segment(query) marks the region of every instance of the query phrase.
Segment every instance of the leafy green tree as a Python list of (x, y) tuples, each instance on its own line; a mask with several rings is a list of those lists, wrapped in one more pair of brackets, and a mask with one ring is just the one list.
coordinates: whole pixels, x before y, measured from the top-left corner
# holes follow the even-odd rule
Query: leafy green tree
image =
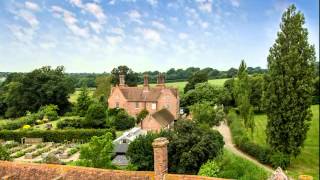
[(137, 124), (139, 124), (144, 118), (145, 120), (145, 117), (150, 113), (146, 110), (148, 109), (144, 109), (142, 110), (138, 113), (138, 114), (136, 118), (137, 120)]
[(299, 10), (298, 13), (295, 6), (291, 5), (282, 16), (282, 21), (280, 25), (280, 30), (277, 34), (277, 38), (274, 44), (270, 49), (268, 59), (268, 73), (265, 79), (265, 98), (266, 112), (268, 119), (266, 131), (268, 143), (274, 151), (279, 151), (283, 153), (296, 156), (301, 152), (301, 148), (306, 137), (306, 134), (309, 128), (309, 122), (311, 118), (311, 113), (310, 106), (312, 102), (313, 85), (312, 83), (314, 76), (315, 50), (313, 45), (309, 45), (307, 29), (303, 26), (305, 22), (304, 16)]
[(69, 94), (74, 92), (74, 88), (71, 80), (65, 75), (63, 66), (59, 66), (55, 69), (53, 69), (49, 66), (46, 66), (23, 75), (18, 75), (5, 82), (3, 87), (5, 96), (5, 102), (7, 106), (6, 115), (8, 117), (16, 117), (24, 115), (26, 111), (36, 112), (42, 106), (50, 104), (54, 104), (58, 106), (60, 115), (66, 111), (70, 108), (70, 104), (68, 100)]
[[(221, 109), (209, 102), (204, 102), (200, 103), (197, 103), (191, 106), (190, 108), (192, 115), (194, 121), (201, 124), (205, 124), (211, 127), (214, 126), (218, 125), (221, 123), (219, 122), (223, 120), (223, 117), (221, 117), (221, 111), (218, 110)], [(223, 115), (222, 116), (224, 115), (223, 110), (222, 111)]]
[(255, 75), (251, 77), (249, 77), (249, 81), (251, 86), (250, 100), (250, 104), (259, 112), (263, 111), (262, 110), (262, 105), (263, 105), (262, 101), (263, 87), (264, 80), (262, 75)]
[(85, 127), (98, 128), (104, 128), (106, 124), (106, 109), (104, 105), (100, 103), (95, 102), (90, 105), (86, 114), (85, 119), (84, 125)]
[(130, 158), (130, 162), (137, 167), (138, 170), (142, 170), (153, 171), (154, 167), (154, 160), (152, 144), (153, 140), (161, 136), (158, 135), (160, 134), (150, 132), (145, 135), (141, 136), (138, 136), (134, 141), (129, 144), (128, 150), (126, 154), (126, 156)]
[[(109, 97), (111, 89), (112, 83), (111, 85), (111, 80), (112, 80), (111, 76), (99, 76), (97, 77), (96, 78), (96, 86), (97, 86), (95, 91), (93, 95), (93, 96), (97, 98), (104, 97), (105, 97), (106, 100)], [(104, 103), (106, 103), (105, 101)]]
[(196, 84), (206, 82), (208, 81), (208, 73), (205, 71), (199, 71), (195, 73), (188, 79), (188, 82), (184, 88), (184, 93), (188, 92), (189, 90), (194, 89)]
[(80, 116), (84, 117), (86, 114), (89, 107), (92, 103), (92, 100), (90, 96), (89, 97), (89, 92), (87, 86), (86, 88), (85, 86), (81, 88), (80, 93), (77, 99), (76, 108), (77, 114)]
[(115, 127), (116, 130), (126, 130), (131, 128), (135, 126), (135, 118), (129, 115), (128, 114), (125, 110), (120, 110), (116, 115), (108, 117), (112, 127)]
[(51, 105), (41, 106), (38, 112), (39, 118), (41, 118), (42, 119), (45, 115), (50, 121), (57, 120), (59, 118), (57, 110), (58, 111), (59, 109), (57, 105), (49, 104)]
[(241, 118), (243, 119), (245, 127), (251, 129), (251, 134), (253, 134), (254, 126), (255, 126), (254, 119), (254, 114), (253, 109), (250, 103), (250, 100), (251, 88), (249, 84), (249, 78), (246, 70), (247, 68), (245, 63), (243, 59), (240, 64), (237, 77), (238, 79), (235, 83), (234, 93), (237, 106), (239, 110)]
[(231, 98), (229, 93), (226, 92), (223, 88), (212, 85), (208, 83), (199, 83), (201, 84), (197, 84), (194, 90), (189, 90), (186, 94), (182, 95), (180, 106), (181, 104), (181, 107), (187, 107), (197, 103), (203, 102), (207, 101), (212, 103), (213, 104), (228, 104)]
[(223, 146), (224, 145), (223, 138), (219, 132), (208, 128), (201, 128), (199, 125), (192, 121), (185, 120), (181, 120), (176, 123), (174, 127), (174, 131), (172, 130), (163, 131), (155, 134), (151, 133), (137, 138), (130, 144), (128, 149), (127, 156), (131, 159), (131, 163), (136, 166), (137, 166), (139, 170), (153, 170), (153, 154), (152, 143), (155, 138), (160, 137), (166, 137), (169, 141), (168, 150), (169, 164), (169, 172), (179, 173), (196, 174), (201, 166), (202, 164), (215, 157), (222, 152)]
[(11, 160), (10, 155), (10, 154), (6, 148), (0, 144), (0, 160), (8, 161)]
[(230, 68), (227, 72), (227, 76), (228, 78), (232, 78), (236, 76), (238, 72), (239, 71), (235, 68)]
[(90, 141), (90, 142), (81, 146), (80, 151), (80, 156), (78, 161), (76, 161), (76, 164), (82, 166), (92, 167), (99, 168), (105, 168), (110, 169), (114, 168), (112, 164), (111, 165), (113, 151), (114, 147), (113, 142), (112, 144), (113, 137), (111, 133), (106, 133), (105, 135), (97, 137), (98, 136), (93, 136)]

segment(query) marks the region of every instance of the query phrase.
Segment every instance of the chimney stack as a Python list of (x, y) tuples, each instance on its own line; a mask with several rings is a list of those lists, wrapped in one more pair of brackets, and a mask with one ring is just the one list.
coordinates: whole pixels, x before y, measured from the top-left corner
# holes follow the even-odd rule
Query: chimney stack
[(166, 173), (168, 173), (168, 157), (167, 146), (169, 142), (166, 138), (162, 137), (158, 137), (160, 138), (155, 139), (152, 144), (154, 153), (154, 164), (155, 180), (163, 180)]
[(148, 78), (148, 74), (145, 73), (144, 76), (144, 92), (145, 92), (149, 91), (149, 87)]
[(159, 73), (157, 79), (157, 86), (159, 86), (164, 87), (165, 85), (164, 74), (163, 73)]
[(120, 74), (119, 77), (119, 86), (125, 86), (125, 75), (124, 74)]

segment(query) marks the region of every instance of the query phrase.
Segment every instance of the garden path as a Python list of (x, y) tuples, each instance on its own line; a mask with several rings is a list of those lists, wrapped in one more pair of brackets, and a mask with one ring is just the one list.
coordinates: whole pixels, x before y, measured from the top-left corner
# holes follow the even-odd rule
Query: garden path
[(223, 137), (225, 144), (225, 148), (229, 150), (235, 154), (252, 162), (260, 167), (261, 167), (270, 172), (274, 172), (274, 171), (271, 167), (264, 165), (259, 162), (254, 158), (241, 151), (233, 144), (232, 139), (231, 132), (226, 122), (223, 122), (219, 125), (221, 126), (215, 126), (214, 129), (218, 130), (221, 134)]

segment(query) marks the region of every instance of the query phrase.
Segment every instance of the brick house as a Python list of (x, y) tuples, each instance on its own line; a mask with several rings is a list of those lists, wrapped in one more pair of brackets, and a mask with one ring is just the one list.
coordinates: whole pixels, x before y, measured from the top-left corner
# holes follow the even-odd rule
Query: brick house
[[(159, 129), (159, 127), (164, 128), (169, 125), (161, 121), (159, 115), (164, 117), (174, 117), (174, 119), (178, 119), (179, 115), (179, 94), (176, 88), (165, 87), (164, 74), (159, 74), (157, 80), (157, 85), (154, 87), (150, 87), (148, 81), (148, 76), (146, 73), (144, 76), (144, 83), (143, 87), (128, 87), (125, 83), (125, 75), (119, 75), (120, 84), (116, 86), (111, 89), (111, 93), (108, 99), (108, 106), (111, 108), (122, 108), (126, 110), (130, 116), (136, 116), (141, 110), (145, 109), (149, 112), (149, 116), (145, 119), (149, 119), (149, 121), (142, 122), (142, 126), (148, 127), (148, 129), (153, 130)], [(160, 111), (163, 113), (158, 114), (154, 114), (163, 109), (166, 109), (166, 111)], [(167, 113), (171, 113), (172, 116), (168, 116)], [(171, 119), (167, 121), (171, 124), (171, 120)]]

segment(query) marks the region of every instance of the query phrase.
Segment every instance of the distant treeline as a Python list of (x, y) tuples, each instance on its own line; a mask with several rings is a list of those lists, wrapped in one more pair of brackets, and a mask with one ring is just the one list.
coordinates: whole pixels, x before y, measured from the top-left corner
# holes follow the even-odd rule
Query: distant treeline
[[(196, 67), (190, 67), (185, 69), (178, 69), (172, 68), (168, 70), (165, 74), (166, 82), (174, 82), (187, 81), (190, 76), (194, 73), (199, 71), (203, 71), (207, 73), (209, 79), (214, 79), (229, 78), (234, 77), (237, 73), (237, 68), (231, 68), (226, 71), (221, 71), (208, 67), (203, 69)], [(66, 73), (72, 80), (75, 87), (78, 88), (83, 86), (92, 87), (96, 87), (96, 77), (103, 75), (109, 75), (112, 73), (102, 73)], [(149, 83), (157, 83), (157, 77), (160, 72), (161, 71), (134, 72), (135, 79), (138, 84), (143, 84), (143, 78), (145, 72), (149, 75)], [(249, 75), (258, 74), (263, 74), (267, 72), (267, 70), (260, 67), (248, 67), (247, 70)], [(8, 76), (9, 72), (0, 72), (0, 84), (1, 82), (1, 78)], [(319, 75), (319, 62), (316, 63), (317, 69), (317, 75)]]

